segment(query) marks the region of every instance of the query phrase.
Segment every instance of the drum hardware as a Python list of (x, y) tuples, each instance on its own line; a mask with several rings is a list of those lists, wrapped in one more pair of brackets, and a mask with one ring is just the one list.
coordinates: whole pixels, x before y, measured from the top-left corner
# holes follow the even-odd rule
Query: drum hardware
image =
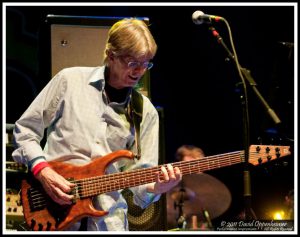
[[(227, 187), (222, 182), (210, 175), (203, 173), (195, 174), (183, 176), (181, 183), (168, 192), (167, 194), (168, 230), (209, 230), (213, 229), (211, 220), (221, 215), (229, 208), (231, 201), (231, 195)], [(192, 225), (197, 221), (197, 227)]]
[[(186, 193), (186, 191), (183, 186), (179, 191), (179, 193), (173, 194), (177, 195), (178, 194), (180, 196), (176, 197), (173, 196), (174, 202), (174, 210), (175, 208), (175, 211), (178, 206), (179, 213), (178, 217), (176, 219), (177, 223), (177, 227), (185, 229), (186, 225), (186, 220), (184, 216), (183, 209), (184, 204), (184, 200), (188, 200), (189, 198), (189, 197)], [(177, 204), (176, 200), (179, 200)]]

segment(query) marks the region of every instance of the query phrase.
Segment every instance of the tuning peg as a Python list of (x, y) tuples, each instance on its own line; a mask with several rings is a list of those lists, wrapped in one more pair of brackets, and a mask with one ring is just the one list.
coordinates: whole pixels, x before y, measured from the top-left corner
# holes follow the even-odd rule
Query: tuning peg
[(277, 158), (280, 158), (281, 154), (280, 155), (280, 150), (277, 146), (277, 148), (275, 148), (276, 153), (275, 154)]
[(37, 222), (33, 219), (31, 219), (31, 223), (30, 228), (33, 230), (36, 223)]
[(46, 230), (49, 231), (51, 227), (52, 224), (48, 221), (47, 224)]
[(259, 153), (261, 149), (260, 146), (257, 146), (256, 148), (256, 152)]
[(43, 230), (43, 226), (40, 222), (38, 225), (39, 226), (38, 230), (41, 231)]

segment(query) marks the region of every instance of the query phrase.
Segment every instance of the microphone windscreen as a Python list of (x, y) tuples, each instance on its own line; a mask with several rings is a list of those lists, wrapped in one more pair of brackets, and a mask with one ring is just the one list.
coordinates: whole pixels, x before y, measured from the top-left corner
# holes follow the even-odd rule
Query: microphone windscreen
[(195, 24), (202, 24), (203, 22), (203, 20), (201, 16), (205, 15), (204, 14), (202, 11), (198, 10), (196, 11), (192, 14), (192, 19)]

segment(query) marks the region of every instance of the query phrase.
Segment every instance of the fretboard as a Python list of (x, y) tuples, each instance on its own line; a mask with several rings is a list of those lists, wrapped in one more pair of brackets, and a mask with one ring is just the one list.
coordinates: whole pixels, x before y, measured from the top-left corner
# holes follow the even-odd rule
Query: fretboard
[[(126, 172), (122, 172), (118, 173), (99, 176), (78, 180), (76, 180), (77, 188), (79, 196), (82, 198), (94, 196), (100, 194), (123, 189), (137, 186), (149, 183), (155, 182), (158, 173), (161, 175), (161, 166), (168, 166), (165, 164), (154, 167), (139, 169)], [(202, 159), (188, 161), (184, 161), (172, 163), (172, 167), (178, 167), (181, 171), (183, 175), (193, 174), (202, 172), (223, 167), (232, 165), (240, 163), (244, 161), (244, 151), (237, 151), (219, 155), (209, 156)]]

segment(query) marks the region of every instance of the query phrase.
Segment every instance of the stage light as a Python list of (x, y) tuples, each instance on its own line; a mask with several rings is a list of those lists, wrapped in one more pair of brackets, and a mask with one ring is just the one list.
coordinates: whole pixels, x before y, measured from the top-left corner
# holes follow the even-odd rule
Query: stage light
[(284, 220), (285, 218), (285, 212), (282, 210), (278, 210), (280, 211), (275, 211), (273, 214), (273, 220)]

